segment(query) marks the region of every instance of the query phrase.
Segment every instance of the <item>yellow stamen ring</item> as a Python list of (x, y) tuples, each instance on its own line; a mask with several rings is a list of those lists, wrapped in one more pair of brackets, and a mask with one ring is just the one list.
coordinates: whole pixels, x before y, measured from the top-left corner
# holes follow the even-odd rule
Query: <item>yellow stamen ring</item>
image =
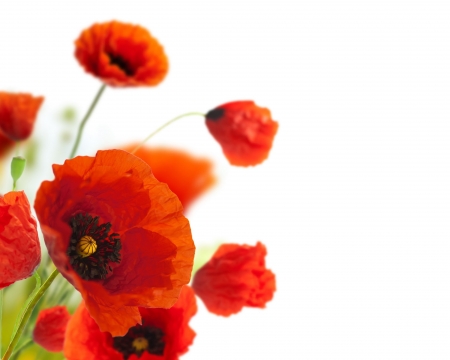
[(137, 351), (142, 351), (147, 349), (149, 345), (148, 341), (146, 338), (142, 337), (137, 337), (139, 338), (134, 339), (132, 344), (133, 348)]
[(90, 236), (85, 235), (81, 238), (76, 247), (77, 253), (83, 257), (87, 257), (90, 256), (96, 252), (97, 248), (97, 244), (95, 240)]

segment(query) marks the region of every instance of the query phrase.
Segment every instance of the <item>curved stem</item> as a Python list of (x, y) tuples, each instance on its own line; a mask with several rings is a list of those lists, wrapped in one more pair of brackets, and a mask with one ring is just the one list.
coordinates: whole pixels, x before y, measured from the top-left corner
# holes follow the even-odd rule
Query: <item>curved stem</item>
[(70, 155), (69, 157), (70, 159), (74, 157), (78, 148), (80, 142), (84, 127), (93, 111), (100, 98), (106, 87), (107, 86), (103, 83), (96, 95), (88, 110), (80, 124), (75, 142)]
[(133, 151), (130, 153), (133, 154), (138, 150), (151, 138), (165, 128), (174, 122), (182, 118), (190, 116), (201, 116), (205, 117), (206, 115), (202, 113), (198, 112), (190, 112), (178, 116), (170, 120), (161, 126), (149, 135), (135, 148), (134, 147)]
[(8, 347), (2, 359), (3, 360), (8, 360), (10, 357), (21, 336), (30, 317), (34, 308), (45, 292), (59, 273), (58, 269), (55, 269), (40, 288), (33, 298), (31, 300), (23, 316), (16, 333)]
[(18, 355), (20, 355), (20, 353), (28, 347), (33, 344), (33, 340), (29, 339), (18, 348), (12, 355), (10, 359), (12, 360), (17, 358)]

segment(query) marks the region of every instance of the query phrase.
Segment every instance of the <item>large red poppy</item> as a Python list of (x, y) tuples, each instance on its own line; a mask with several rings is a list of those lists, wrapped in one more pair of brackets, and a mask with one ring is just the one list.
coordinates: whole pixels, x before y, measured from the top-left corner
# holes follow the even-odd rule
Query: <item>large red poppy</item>
[(97, 23), (82, 32), (75, 42), (76, 47), (75, 54), (76, 58), (86, 71), (101, 79), (105, 83), (112, 86), (153, 86), (159, 84), (164, 78), (168, 71), (168, 59), (160, 43), (143, 27), (116, 21)]
[(79, 290), (90, 313), (103, 331), (108, 331), (115, 336), (125, 334), (128, 329), (141, 321), (138, 307), (153, 307), (170, 308), (176, 301), (182, 286), (189, 283), (195, 249), (188, 220), (183, 216), (181, 203), (165, 184), (159, 182), (153, 175), (149, 166), (140, 159), (122, 150), (98, 151), (95, 157), (79, 156), (60, 165), (53, 165), (55, 180), (43, 182), (37, 193), (35, 207), (49, 253), (55, 265), (65, 278)]
[(256, 165), (262, 162), (267, 158), (278, 129), (278, 123), (272, 120), (269, 109), (257, 106), (253, 101), (236, 101), (221, 105), (210, 111), (206, 115), (206, 124), (210, 132), (221, 146), (224, 154), (232, 165), (243, 166)]
[(196, 333), (187, 325), (197, 310), (195, 297), (191, 288), (185, 286), (182, 290), (178, 301), (171, 309), (157, 309), (139, 308), (142, 318), (142, 325), (133, 326), (124, 337), (112, 337), (109, 333), (101, 332), (94, 320), (92, 319), (83, 302), (79, 307), (67, 325), (66, 338), (64, 346), (64, 355), (69, 360), (138, 360), (178, 360), (180, 355), (188, 351), (188, 348), (192, 343)]
[(8, 139), (15, 141), (24, 140), (28, 138), (32, 132), (37, 115), (44, 99), (43, 97), (34, 97), (29, 94), (20, 93), (16, 94), (3, 92), (0, 92), (0, 130)]
[(265, 263), (266, 247), (259, 241), (255, 246), (231, 244), (224, 244), (220, 246), (209, 262), (199, 269), (195, 275), (192, 286), (195, 292), (202, 300), (209, 311), (218, 315), (227, 316), (241, 311), (244, 306), (264, 308), (266, 303), (271, 300), (276, 289), (275, 282), (275, 276), (270, 270), (266, 269)]
[(38, 315), (33, 333), (33, 340), (49, 352), (59, 352), (63, 350), (65, 335), (67, 324), (71, 317), (66, 307), (64, 306), (56, 306), (54, 307), (42, 310)]
[(0, 197), (0, 289), (7, 287), (15, 282), (30, 277), (39, 264), (41, 259), (41, 252), (37, 230), (37, 224), (30, 211), (30, 205), (24, 191), (12, 191)]
[[(136, 151), (135, 155), (145, 161), (152, 169), (153, 173), (158, 180), (167, 184), (171, 190), (177, 195), (182, 204), (185, 209), (197, 198), (214, 184), (216, 180), (212, 172), (213, 165), (211, 161), (205, 158), (197, 158), (192, 156), (184, 151), (167, 148), (159, 148), (141, 147)], [(136, 147), (136, 143), (125, 147), (124, 150), (131, 151)]]

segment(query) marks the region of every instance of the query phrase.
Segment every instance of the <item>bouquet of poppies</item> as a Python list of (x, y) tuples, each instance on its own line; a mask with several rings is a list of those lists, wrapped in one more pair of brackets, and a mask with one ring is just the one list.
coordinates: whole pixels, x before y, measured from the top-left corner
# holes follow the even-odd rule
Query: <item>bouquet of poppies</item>
[[(155, 86), (164, 80), (169, 68), (163, 46), (144, 27), (115, 21), (95, 24), (82, 32), (75, 42), (75, 57), (86, 72), (101, 80), (100, 88), (80, 124), (72, 150), (64, 164), (53, 164), (54, 180), (42, 182), (37, 192), (34, 205), (37, 221), (32, 214), (30, 204), (24, 191), (17, 190), (27, 159), (19, 151), (11, 161), (12, 191), (0, 196), (0, 306), (6, 289), (15, 282), (34, 276), (37, 285), (22, 306), (6, 349), (0, 353), (2, 359), (18, 359), (22, 351), (35, 342), (49, 352), (62, 352), (67, 360), (110, 359), (176, 360), (188, 350), (196, 335), (188, 322), (197, 313), (196, 296), (200, 298), (211, 313), (225, 317), (240, 312), (244, 306), (263, 308), (272, 299), (275, 289), (275, 275), (265, 267), (266, 248), (260, 241), (254, 245), (222, 244), (208, 261), (193, 274), (195, 246), (186, 210), (194, 199), (215, 183), (211, 162), (174, 149), (149, 147), (148, 141), (166, 126), (187, 116), (203, 117), (209, 132), (219, 144), (231, 165), (244, 167), (258, 165), (267, 159), (278, 127), (269, 110), (258, 106), (252, 101), (234, 101), (217, 106), (206, 112), (191, 112), (175, 117), (139, 142), (97, 152), (95, 156), (81, 156), (77, 153), (85, 125), (107, 87)], [(17, 143), (30, 137), (44, 97), (23, 93), (0, 92), (0, 151), (8, 156)], [(74, 291), (78, 291), (82, 299), (74, 313), (70, 315), (65, 303)], [(48, 253), (41, 257), (38, 223)]]

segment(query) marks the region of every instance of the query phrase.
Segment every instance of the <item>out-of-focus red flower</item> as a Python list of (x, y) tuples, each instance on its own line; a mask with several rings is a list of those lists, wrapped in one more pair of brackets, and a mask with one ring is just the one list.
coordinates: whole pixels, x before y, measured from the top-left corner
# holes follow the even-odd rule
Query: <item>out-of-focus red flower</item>
[(0, 197), (0, 289), (7, 287), (15, 282), (30, 277), (39, 264), (41, 257), (41, 251), (38, 237), (36, 220), (32, 216), (30, 210), (30, 205), (24, 191), (12, 191)]
[(65, 306), (57, 306), (42, 310), (38, 315), (35, 327), (33, 333), (33, 340), (39, 345), (50, 352), (59, 352), (63, 350), (65, 335), (67, 324), (71, 317)]
[(253, 101), (236, 101), (227, 103), (217, 107), (206, 114), (206, 124), (210, 132), (221, 146), (224, 154), (232, 165), (243, 166), (257, 165), (266, 159), (272, 146), (273, 140), (278, 128), (278, 123), (272, 120), (269, 109), (257, 106)]
[(114, 21), (103, 23), (97, 23), (83, 31), (75, 43), (76, 47), (75, 54), (76, 58), (86, 71), (99, 78), (105, 83), (112, 86), (155, 86), (163, 80), (168, 71), (168, 59), (160, 43), (152, 37), (148, 30), (140, 26)]
[(101, 332), (94, 320), (93, 320), (82, 302), (68, 324), (66, 334), (66, 338), (64, 346), (64, 355), (69, 360), (137, 360), (178, 360), (180, 355), (188, 351), (189, 344), (191, 345), (196, 334), (188, 325), (190, 320), (197, 310), (195, 297), (191, 288), (184, 286), (179, 299), (171, 309), (155, 309), (139, 308), (142, 318), (142, 325), (133, 326), (124, 337), (112, 337), (109, 333)]
[(98, 151), (95, 157), (79, 156), (60, 165), (52, 165), (56, 180), (43, 182), (37, 193), (35, 207), (49, 253), (55, 265), (62, 274), (81, 294), (91, 315), (97, 322), (101, 330), (110, 332), (114, 336), (125, 335), (129, 328), (142, 322), (138, 307), (153, 307), (170, 308), (176, 301), (182, 288), (190, 279), (195, 249), (188, 220), (183, 216), (181, 203), (165, 184), (159, 182), (153, 175), (149, 166), (140, 159), (122, 150)]
[[(212, 162), (205, 158), (196, 158), (183, 151), (167, 148), (156, 148), (142, 147), (134, 154), (145, 161), (151, 168), (156, 178), (160, 181), (166, 183), (173, 192), (177, 195), (185, 210), (191, 203), (194, 200), (213, 185), (216, 180), (212, 172), (213, 165)], [(138, 145), (134, 144), (125, 147), (124, 150), (131, 151)]]
[(203, 301), (209, 311), (218, 315), (227, 316), (241, 311), (244, 306), (264, 308), (266, 303), (271, 300), (276, 289), (275, 282), (275, 276), (270, 270), (266, 269), (265, 263), (266, 247), (259, 241), (255, 246), (231, 244), (224, 244), (220, 246), (209, 262), (199, 269), (195, 275), (192, 286), (195, 292)]
[(24, 140), (28, 138), (32, 132), (37, 115), (38, 112), (44, 99), (43, 97), (33, 97), (32, 95), (20, 93), (16, 94), (3, 92), (0, 92), (0, 130), (5, 136), (14, 141)]

